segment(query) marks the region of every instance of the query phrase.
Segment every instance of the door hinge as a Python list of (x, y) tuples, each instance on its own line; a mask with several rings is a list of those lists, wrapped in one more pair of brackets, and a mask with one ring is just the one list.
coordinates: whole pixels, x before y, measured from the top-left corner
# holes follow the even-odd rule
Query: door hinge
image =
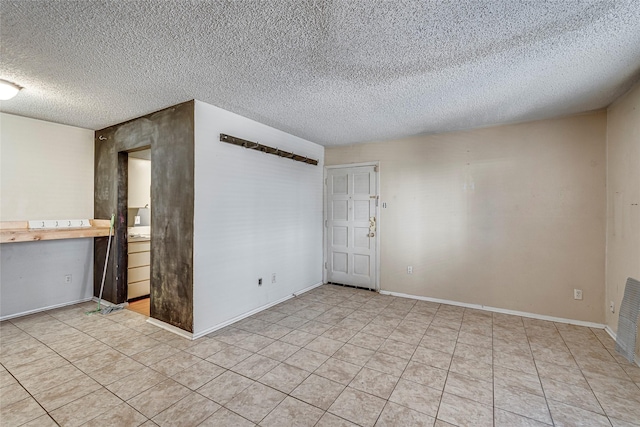
[(324, 263), (324, 268), (327, 269), (328, 267), (327, 266), (327, 262)]
[(329, 227), (328, 226), (328, 220), (325, 219), (324, 224), (325, 222), (325, 228)]
[(378, 167), (376, 164), (374, 167), (374, 172), (378, 173), (376, 172), (378, 172)]
[(325, 186), (328, 185), (328, 178), (325, 178), (324, 182)]

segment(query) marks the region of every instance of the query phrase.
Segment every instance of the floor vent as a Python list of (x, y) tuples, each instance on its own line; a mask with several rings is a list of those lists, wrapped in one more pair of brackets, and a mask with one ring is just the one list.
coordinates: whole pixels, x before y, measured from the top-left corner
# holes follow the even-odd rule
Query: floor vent
[(638, 327), (638, 318), (640, 311), (640, 281), (629, 277), (626, 283), (624, 295), (620, 308), (617, 333), (616, 336), (616, 351), (633, 363)]

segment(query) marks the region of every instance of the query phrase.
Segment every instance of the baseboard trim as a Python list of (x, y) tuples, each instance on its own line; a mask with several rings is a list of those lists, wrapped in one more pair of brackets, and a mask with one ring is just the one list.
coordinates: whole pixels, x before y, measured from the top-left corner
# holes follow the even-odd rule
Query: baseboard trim
[(251, 316), (259, 312), (298, 296), (313, 289), (323, 285), (323, 282), (319, 282), (315, 284), (286, 296), (280, 299), (257, 308), (242, 314), (231, 319), (199, 332), (193, 335), (194, 340), (216, 331), (241, 320)]
[(599, 323), (576, 320), (543, 315), (532, 313), (505, 309), (482, 305), (428, 297), (418, 296), (381, 290), (380, 293), (386, 295), (432, 302), (457, 306), (487, 311), (536, 319), (587, 327), (599, 329), (605, 329), (606, 325)]
[(192, 340), (194, 339), (193, 334), (163, 321), (149, 317), (146, 322), (161, 328), (167, 331), (171, 332), (180, 336), (187, 339)]
[(62, 303), (44, 307), (30, 310), (18, 313), (2, 316), (0, 316), (0, 321), (2, 321), (24, 316), (63, 307), (80, 303), (87, 302), (92, 300), (92, 298), (86, 298), (84, 299), (76, 300), (69, 302)]

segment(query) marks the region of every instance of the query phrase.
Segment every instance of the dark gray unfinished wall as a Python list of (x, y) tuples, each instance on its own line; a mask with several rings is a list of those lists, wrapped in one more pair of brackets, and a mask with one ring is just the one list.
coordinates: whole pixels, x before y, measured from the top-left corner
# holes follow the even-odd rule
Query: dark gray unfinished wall
[[(97, 131), (95, 135), (95, 218), (109, 218), (112, 213), (116, 213), (116, 229), (108, 266), (103, 298), (114, 303), (123, 303), (126, 299), (127, 219), (127, 157), (125, 153), (151, 147), (151, 317), (193, 333), (193, 230), (194, 208), (194, 101), (189, 101), (130, 121)], [(94, 296), (99, 294), (108, 238), (96, 238), (95, 245)]]

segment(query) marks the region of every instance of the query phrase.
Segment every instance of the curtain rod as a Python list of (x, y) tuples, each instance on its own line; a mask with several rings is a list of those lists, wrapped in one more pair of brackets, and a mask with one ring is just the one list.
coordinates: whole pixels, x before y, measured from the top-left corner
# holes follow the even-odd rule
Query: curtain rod
[(313, 165), (318, 165), (318, 160), (312, 159), (310, 158), (274, 148), (254, 142), (220, 133), (220, 141), (250, 149), (252, 149), (269, 154), (277, 155), (281, 157), (289, 158), (293, 160)]

